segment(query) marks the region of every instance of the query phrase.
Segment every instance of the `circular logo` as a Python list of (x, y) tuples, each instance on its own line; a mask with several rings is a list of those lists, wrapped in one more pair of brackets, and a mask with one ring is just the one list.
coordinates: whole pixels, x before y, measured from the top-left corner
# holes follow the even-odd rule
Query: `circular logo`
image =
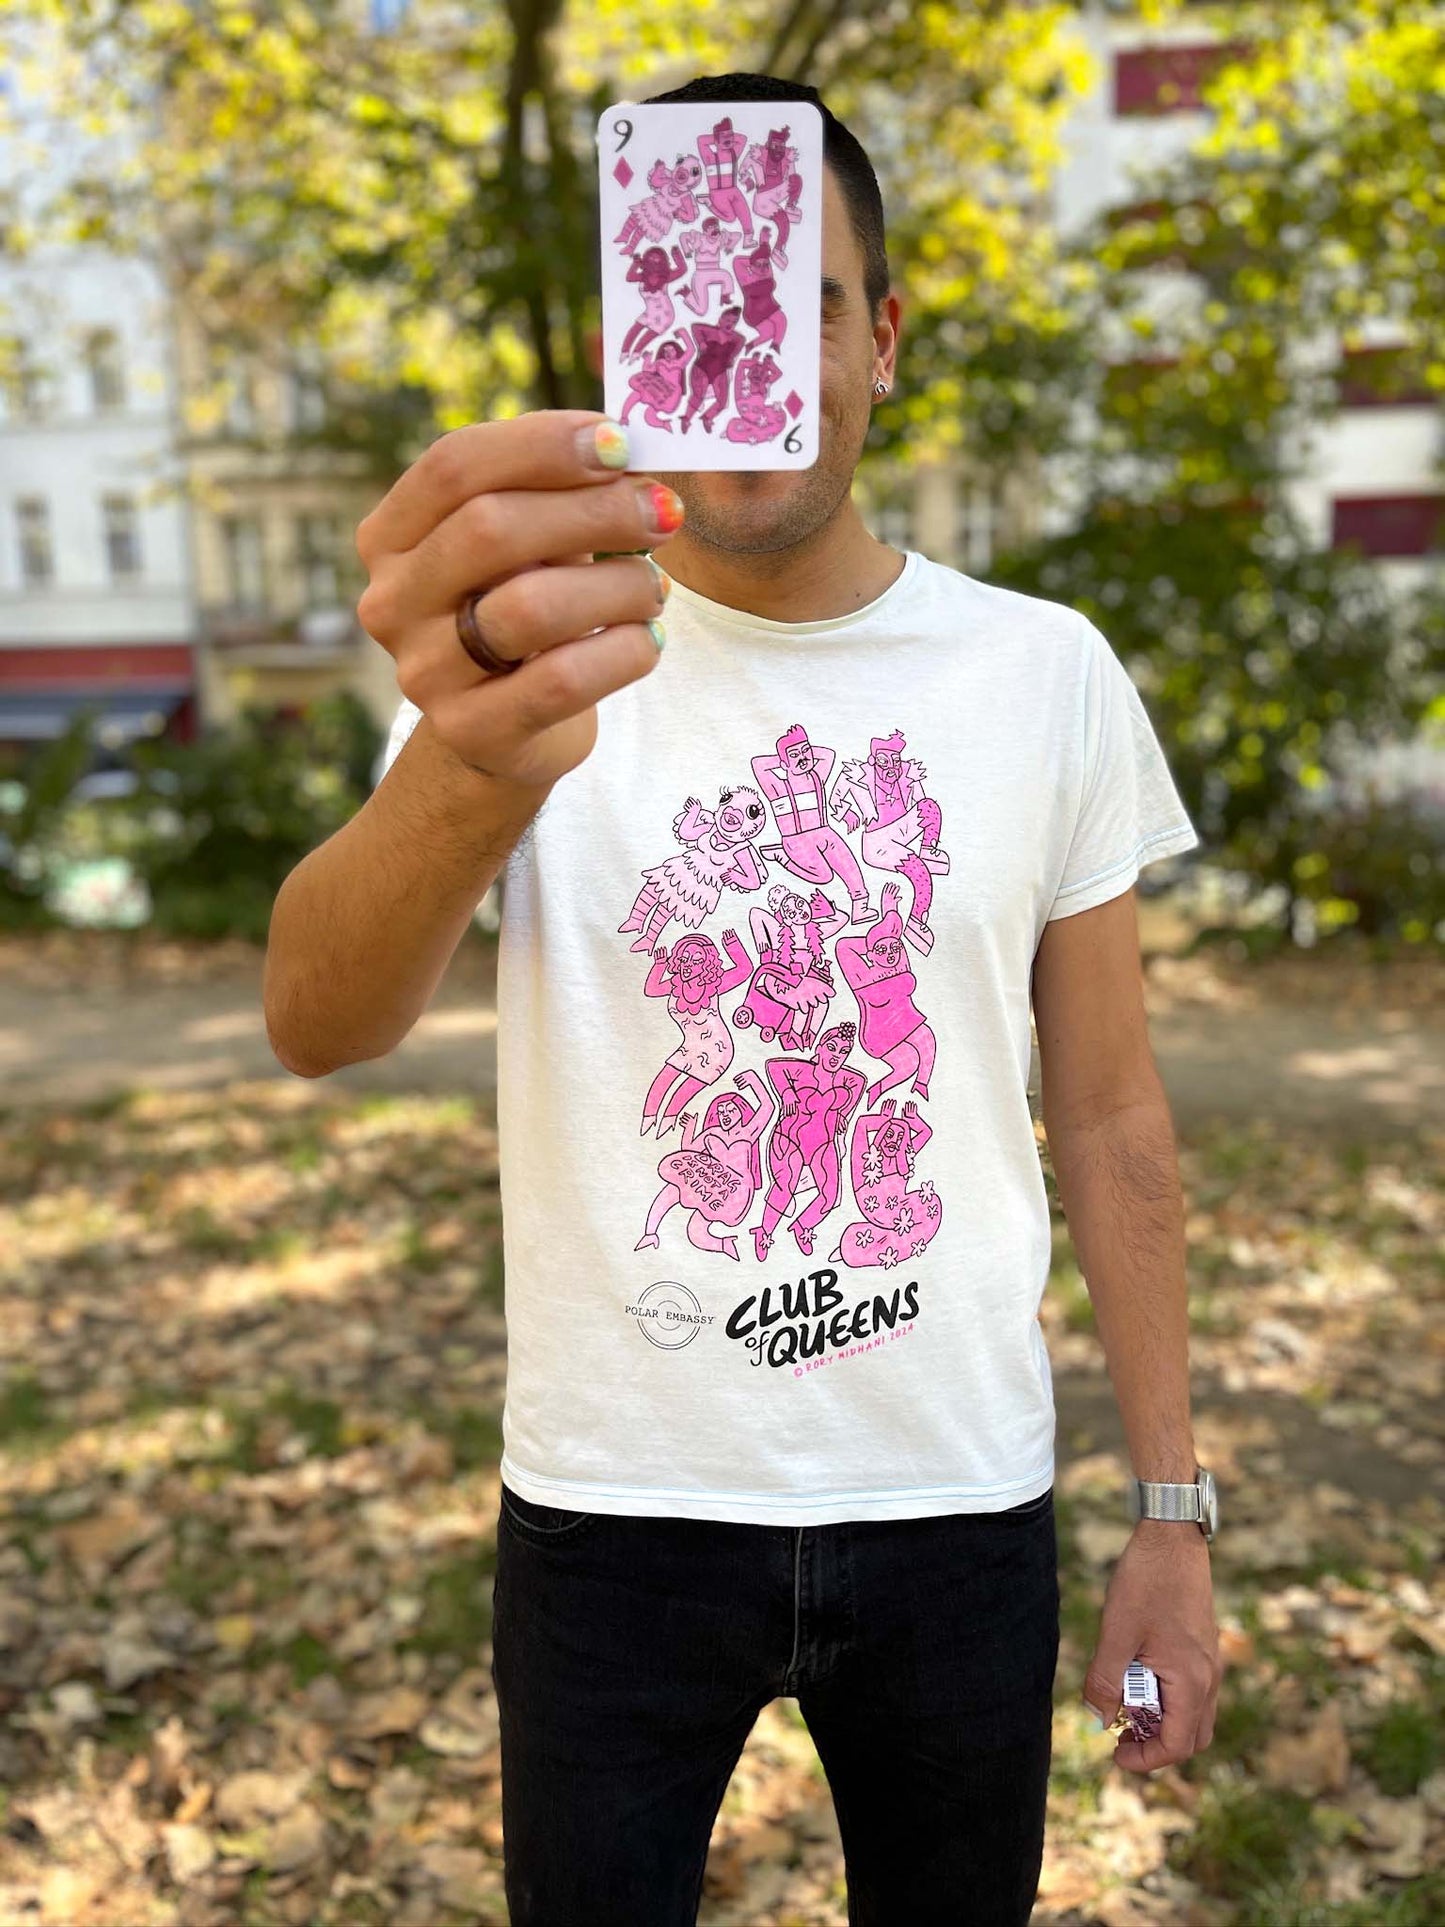
[(627, 1308), (649, 1341), (663, 1349), (677, 1349), (692, 1341), (700, 1328), (712, 1322), (711, 1317), (703, 1313), (699, 1302), (690, 1289), (677, 1281), (663, 1280), (649, 1286)]

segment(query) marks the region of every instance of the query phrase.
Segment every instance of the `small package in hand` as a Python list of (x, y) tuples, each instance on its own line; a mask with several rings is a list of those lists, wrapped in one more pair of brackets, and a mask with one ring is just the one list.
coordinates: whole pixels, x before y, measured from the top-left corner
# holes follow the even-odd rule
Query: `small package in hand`
[(1127, 1666), (1124, 1679), (1121, 1710), (1116, 1720), (1116, 1728), (1131, 1738), (1142, 1741), (1158, 1736), (1162, 1725), (1162, 1714), (1157, 1677), (1151, 1668), (1137, 1660)]

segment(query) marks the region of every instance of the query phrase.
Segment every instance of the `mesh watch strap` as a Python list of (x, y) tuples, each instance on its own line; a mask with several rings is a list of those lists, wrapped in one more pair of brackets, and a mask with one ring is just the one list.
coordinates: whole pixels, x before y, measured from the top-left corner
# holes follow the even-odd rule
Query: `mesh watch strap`
[(1142, 1516), (1175, 1521), (1200, 1523), (1202, 1519), (1202, 1497), (1197, 1484), (1151, 1482), (1141, 1480), (1137, 1482)]

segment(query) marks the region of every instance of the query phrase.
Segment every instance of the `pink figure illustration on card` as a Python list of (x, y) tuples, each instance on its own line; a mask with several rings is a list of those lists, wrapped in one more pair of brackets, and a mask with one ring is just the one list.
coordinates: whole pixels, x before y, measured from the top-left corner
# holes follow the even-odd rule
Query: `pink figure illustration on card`
[(777, 228), (778, 240), (773, 250), (781, 267), (787, 267), (785, 244), (790, 230), (789, 223), (802, 221), (798, 200), (802, 185), (797, 149), (789, 144), (790, 127), (786, 126), (770, 130), (764, 143), (758, 143), (749, 149), (739, 169), (739, 178), (754, 191), (752, 205), (754, 215), (759, 221), (772, 220)]
[(888, 1065), (888, 1073), (869, 1086), (866, 1100), (872, 1105), (893, 1085), (911, 1076), (913, 1092), (925, 1099), (936, 1054), (936, 1037), (912, 999), (917, 983), (906, 953), (903, 923), (897, 909), (899, 886), (890, 882), (882, 888), (883, 912), (865, 933), (839, 937), (834, 947), (839, 967), (854, 991), (860, 1012), (860, 1042), (870, 1055)]
[(743, 298), (743, 321), (758, 331), (747, 345), (750, 352), (766, 345), (781, 350), (787, 331), (787, 316), (777, 299), (773, 255), (766, 227), (752, 252), (735, 259), (735, 270)]
[[(760, 1140), (776, 1109), (775, 1095), (751, 1067), (734, 1075), (738, 1093), (721, 1092), (710, 1101), (699, 1131), (693, 1111), (682, 1111), (683, 1140), (681, 1148), (664, 1155), (657, 1167), (662, 1184), (650, 1207), (644, 1232), (634, 1249), (658, 1248), (660, 1227), (673, 1208), (688, 1210), (687, 1236), (697, 1249), (723, 1252), (737, 1262), (739, 1255), (735, 1236), (713, 1230), (714, 1224), (736, 1227), (745, 1218), (761, 1185)], [(743, 1093), (755, 1093), (752, 1103)]]
[(734, 128), (730, 118), (725, 116), (714, 125), (710, 134), (699, 135), (697, 144), (702, 158), (704, 184), (701, 196), (720, 219), (741, 225), (744, 242), (751, 247), (753, 239), (752, 211), (747, 198), (738, 184), (739, 165), (748, 147), (746, 136)]
[(775, 1036), (785, 1049), (811, 1050), (836, 988), (825, 942), (849, 921), (848, 912), (835, 908), (828, 896), (815, 889), (809, 901), (787, 886), (778, 883), (768, 893), (768, 910), (755, 905), (749, 909), (749, 923), (759, 960), (746, 996), (733, 1012), (733, 1022), (742, 1029), (757, 1024), (760, 1041), (771, 1042)]
[(675, 222), (688, 223), (698, 216), (697, 194), (703, 183), (704, 168), (695, 155), (681, 155), (671, 169), (659, 156), (646, 177), (654, 193), (631, 205), (622, 229), (614, 238), (615, 245), (629, 254), (640, 240), (659, 242), (667, 239)]
[(674, 835), (686, 848), (641, 872), (645, 880), (626, 919), (618, 927), (619, 932), (641, 932), (631, 949), (645, 953), (655, 948), (673, 917), (694, 930), (715, 910), (724, 886), (747, 894), (759, 888), (766, 872), (751, 844), (766, 824), (766, 811), (759, 794), (747, 785), (723, 786), (717, 812), (708, 812), (696, 796), (688, 796), (684, 809), (673, 818)]
[(800, 1252), (811, 1256), (815, 1228), (839, 1203), (841, 1180), (841, 1145), (849, 1118), (863, 1094), (865, 1074), (845, 1062), (854, 1040), (856, 1026), (846, 1021), (824, 1031), (810, 1059), (776, 1058), (766, 1061), (765, 1070), (780, 1099), (779, 1114), (766, 1144), (770, 1182), (759, 1224), (752, 1227), (756, 1258), (765, 1259), (781, 1216), (794, 1203), (803, 1172), (809, 1172), (815, 1187), (814, 1197), (788, 1224)]
[(931, 1180), (913, 1184), (917, 1155), (933, 1134), (914, 1101), (904, 1103), (901, 1116), (895, 1116), (895, 1100), (887, 1098), (877, 1110), (857, 1116), (853, 1126), (850, 1164), (853, 1191), (864, 1220), (849, 1225), (828, 1257), (855, 1267), (874, 1266), (892, 1267), (900, 1258), (921, 1256), (941, 1225), (941, 1201)]
[(650, 426), (672, 433), (672, 422), (665, 417), (676, 408), (682, 397), (686, 369), (695, 352), (689, 331), (685, 326), (676, 330), (679, 337), (661, 343), (654, 354), (643, 354), (644, 367), (629, 377), (629, 395), (617, 418), (625, 424), (630, 413), (640, 402), (644, 404), (644, 418)]
[(939, 846), (941, 806), (923, 790), (927, 772), (919, 760), (902, 758), (906, 738), (896, 729), (889, 735), (872, 737), (868, 760), (846, 759), (833, 794), (833, 814), (851, 831), (863, 824), (862, 854), (869, 866), (904, 874), (912, 886), (912, 902), (906, 922), (908, 938), (925, 955), (934, 941), (928, 918), (933, 892), (933, 874), (948, 872), (951, 859)]
[(826, 787), (836, 759), (835, 749), (813, 745), (803, 724), (794, 724), (776, 739), (775, 753), (761, 753), (750, 760), (760, 788), (770, 801), (781, 838), (779, 844), (761, 846), (761, 854), (814, 885), (823, 885), (837, 877), (850, 894), (852, 922), (862, 922), (868, 914), (868, 891), (858, 861), (847, 842), (827, 824)]
[[(681, 1041), (654, 1079), (645, 1099), (640, 1135), (655, 1124), (660, 1138), (670, 1130), (694, 1094), (718, 1081), (734, 1059), (733, 1035), (718, 1006), (719, 999), (751, 975), (753, 964), (735, 929), (722, 933), (733, 967), (726, 969), (712, 937), (699, 934), (680, 937), (669, 953), (658, 945), (644, 984), (645, 995), (667, 998), (667, 1008), (681, 1034)], [(659, 1110), (670, 1088), (673, 1092), (659, 1123)]]
[(780, 366), (772, 357), (746, 356), (739, 362), (734, 381), (735, 414), (724, 430), (725, 439), (754, 444), (775, 439), (785, 431), (788, 419), (785, 409), (769, 402), (767, 395), (782, 373)]
[(671, 261), (662, 247), (651, 247), (641, 254), (633, 254), (627, 276), (628, 283), (641, 283), (644, 312), (627, 331), (619, 352), (623, 359), (634, 358), (673, 327), (676, 317), (675, 308), (669, 289), (673, 282), (687, 278), (688, 270), (680, 249), (674, 244)]
[(680, 292), (680, 297), (698, 316), (706, 316), (714, 287), (720, 289), (722, 300), (726, 302), (734, 291), (733, 275), (721, 262), (723, 253), (731, 253), (741, 240), (740, 236), (723, 227), (714, 215), (703, 218), (699, 228), (685, 230), (680, 237), (682, 252), (693, 260), (694, 268), (690, 284)]
[(685, 435), (706, 396), (712, 398), (702, 418), (704, 429), (710, 434), (716, 421), (727, 410), (731, 398), (733, 365), (746, 343), (738, 327), (739, 307), (733, 305), (722, 309), (716, 325), (700, 321), (693, 325), (691, 334), (697, 349), (689, 378), (690, 392), (688, 406), (678, 425)]

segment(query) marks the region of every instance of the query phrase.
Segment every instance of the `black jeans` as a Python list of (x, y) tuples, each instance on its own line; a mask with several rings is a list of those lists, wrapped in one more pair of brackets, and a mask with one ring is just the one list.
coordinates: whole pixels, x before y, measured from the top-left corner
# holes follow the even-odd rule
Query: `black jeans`
[(1030, 1917), (1041, 1866), (1059, 1609), (1053, 1493), (1003, 1512), (793, 1527), (574, 1512), (525, 1500), (504, 1485), (497, 1541), (492, 1670), (500, 1714), (505, 1886), (512, 1927), (694, 1927), (713, 1825), (730, 1777), (761, 1708), (779, 1695), (795, 1695), (831, 1788), (844, 1851), (851, 1927), (1023, 1927)]

